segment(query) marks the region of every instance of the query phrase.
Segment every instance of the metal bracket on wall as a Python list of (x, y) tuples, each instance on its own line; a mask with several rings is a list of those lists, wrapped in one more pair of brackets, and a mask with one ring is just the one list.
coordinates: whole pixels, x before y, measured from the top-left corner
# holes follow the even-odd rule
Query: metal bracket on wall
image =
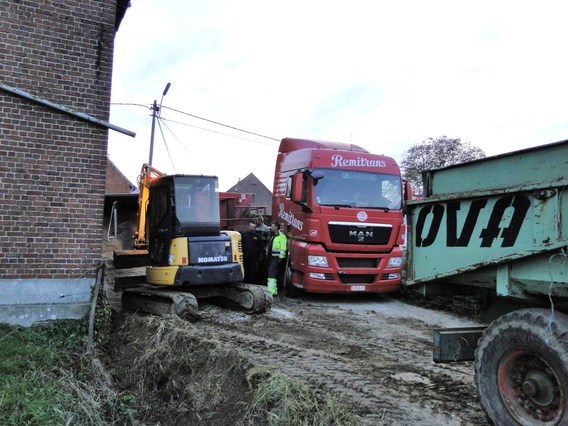
[(69, 108), (52, 102), (29, 93), (20, 89), (14, 88), (5, 84), (0, 82), (0, 89), (4, 90), (4, 91), (35, 102), (64, 113), (75, 117), (84, 121), (92, 123), (102, 127), (116, 131), (132, 137), (136, 137), (136, 133), (131, 131), (114, 125), (106, 121), (98, 119), (87, 114), (75, 111)]

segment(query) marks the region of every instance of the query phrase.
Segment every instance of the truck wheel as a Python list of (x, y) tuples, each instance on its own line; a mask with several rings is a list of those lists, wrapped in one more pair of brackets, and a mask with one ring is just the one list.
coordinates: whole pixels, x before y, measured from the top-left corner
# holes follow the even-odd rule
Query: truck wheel
[(286, 262), (284, 277), (283, 282), (284, 291), (285, 295), (292, 298), (296, 298), (302, 295), (303, 291), (292, 285), (292, 273), (290, 257), (289, 255)]
[(568, 423), (568, 315), (544, 309), (524, 309), (507, 314), (492, 322), (480, 339), (475, 354), (475, 380), (480, 401), (488, 417), (497, 425), (563, 425)]

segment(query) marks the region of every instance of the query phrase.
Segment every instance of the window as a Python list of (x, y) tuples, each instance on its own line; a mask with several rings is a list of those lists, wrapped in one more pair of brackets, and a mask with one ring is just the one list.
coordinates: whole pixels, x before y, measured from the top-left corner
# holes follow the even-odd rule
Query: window
[(320, 169), (324, 177), (318, 180), (314, 188), (316, 202), (321, 205), (361, 208), (401, 209), (401, 197), (402, 189), (400, 176), (387, 174), (342, 170)]

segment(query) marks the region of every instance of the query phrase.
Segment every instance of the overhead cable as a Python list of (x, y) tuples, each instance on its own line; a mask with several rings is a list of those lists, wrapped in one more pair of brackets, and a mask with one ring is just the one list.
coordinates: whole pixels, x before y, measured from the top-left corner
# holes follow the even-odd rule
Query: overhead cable
[(168, 109), (175, 112), (205, 121), (218, 125), (242, 132), (254, 135), (260, 137), (276, 141), (279, 141), (279, 139), (267, 136), (252, 132), (232, 126), (228, 125), (208, 119), (192, 114), (188, 113), (172, 108), (163, 106), (162, 108)]
[(167, 144), (166, 140), (161, 124), (160, 120), (158, 120), (158, 125), (165, 147), (171, 163), (175, 170), (176, 168), (171, 155), (168, 144)]
[(160, 120), (187, 126), (201, 130), (207, 131), (218, 134), (235, 138), (252, 142), (264, 145), (271, 146), (275, 146), (272, 144), (266, 143), (259, 141), (233, 135), (201, 127), (182, 122), (177, 121), (175, 120), (165, 119), (162, 117), (160, 117)]

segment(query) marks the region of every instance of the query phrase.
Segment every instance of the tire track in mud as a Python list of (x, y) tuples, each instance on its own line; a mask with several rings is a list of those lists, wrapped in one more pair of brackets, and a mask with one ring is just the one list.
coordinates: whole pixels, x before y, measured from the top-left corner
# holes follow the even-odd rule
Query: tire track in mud
[[(412, 425), (418, 424), (425, 425), (484, 425), (484, 419), (473, 392), (471, 366), (439, 367), (431, 362), (431, 348), (427, 340), (415, 337), (407, 338), (403, 332), (407, 326), (387, 324), (385, 318), (372, 318), (373, 327), (360, 323), (361, 318), (349, 312), (341, 312), (342, 323), (338, 323), (337, 314), (327, 315), (321, 308), (301, 306), (301, 317), (281, 319), (270, 315), (256, 317), (252, 321), (217, 322), (215, 316), (206, 321), (206, 330), (218, 340), (245, 353), (254, 363), (271, 366), (289, 375), (306, 381), (315, 387), (335, 392), (342, 396), (341, 400), (353, 408), (361, 416), (363, 425), (391, 424)], [(382, 340), (371, 335), (378, 321), (383, 321), (386, 330), (381, 330)]]

